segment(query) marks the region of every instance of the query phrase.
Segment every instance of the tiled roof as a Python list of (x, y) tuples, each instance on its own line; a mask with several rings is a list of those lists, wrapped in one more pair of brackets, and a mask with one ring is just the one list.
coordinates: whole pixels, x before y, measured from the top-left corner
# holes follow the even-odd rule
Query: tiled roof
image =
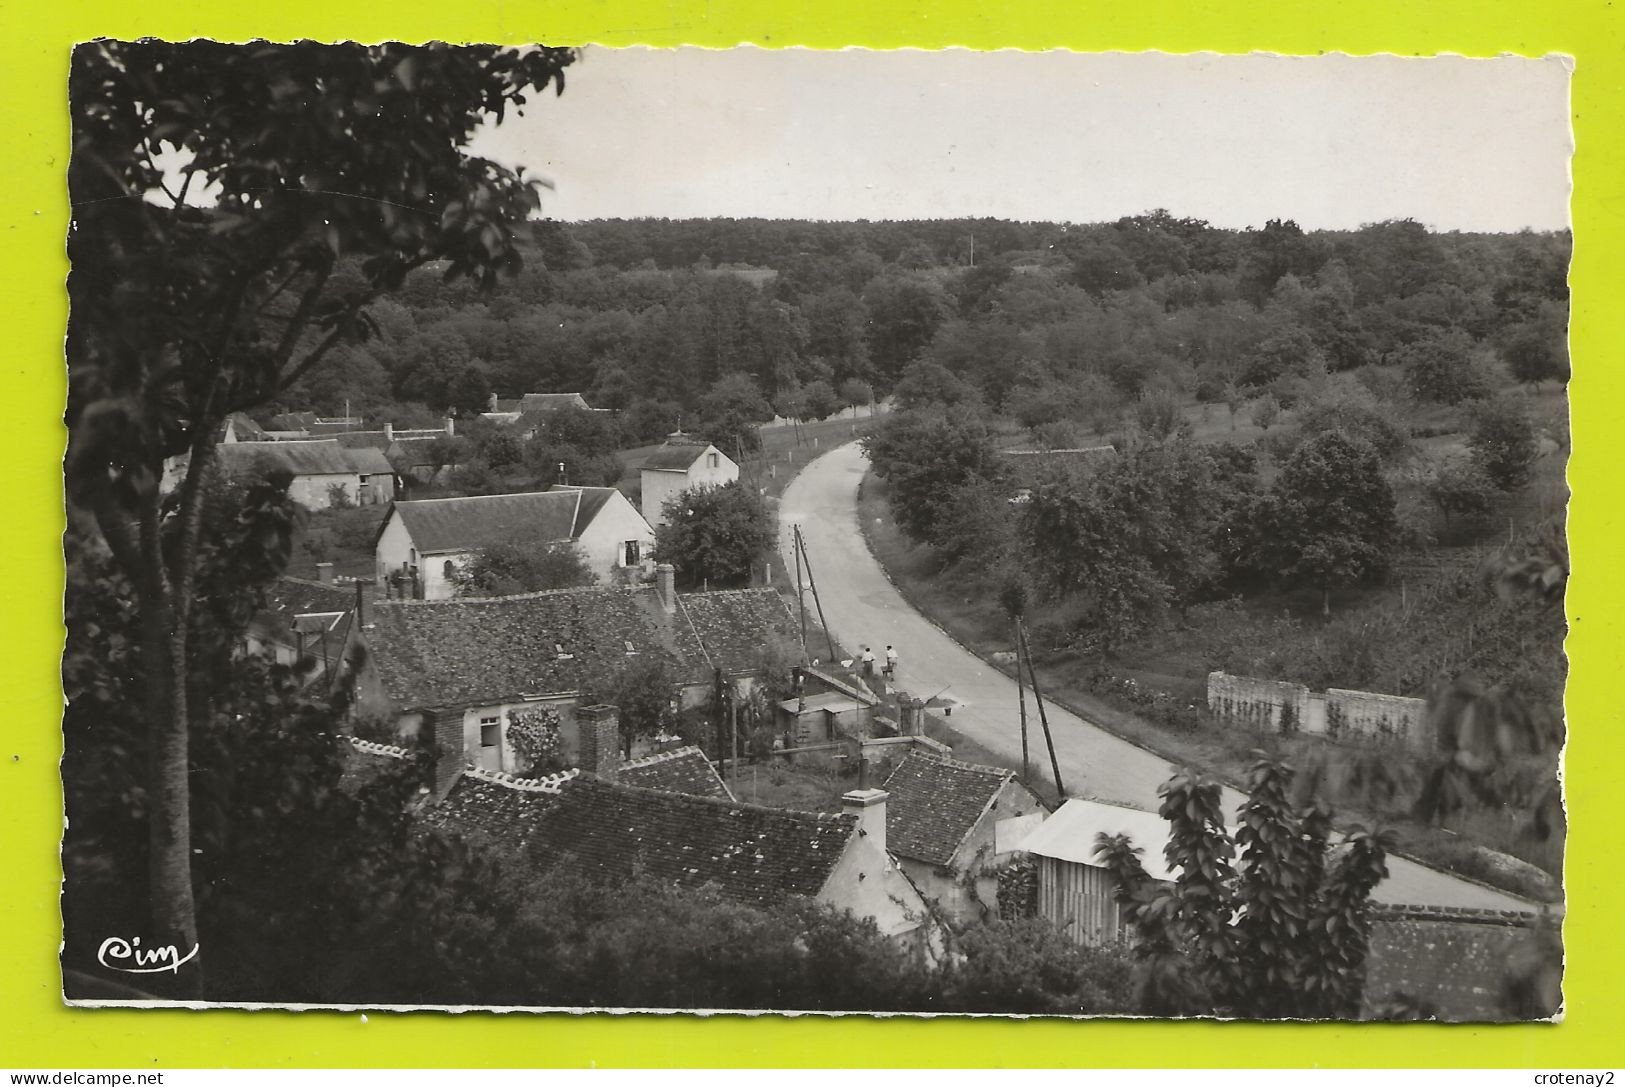
[(581, 500), (576, 512), (572, 536), (577, 536), (588, 526), (604, 507), (618, 492), (615, 487), (574, 487), (555, 483), (549, 489), (549, 493), (564, 491), (580, 494)]
[(231, 474), (249, 472), (262, 463), (268, 463), (287, 470), (296, 476), (354, 474), (357, 470), (350, 459), (350, 452), (334, 440), (304, 440), (225, 443), (217, 446), (217, 454), (224, 469)]
[(577, 515), (585, 494), (579, 489), (396, 502), (393, 510), (402, 518), (417, 550), (423, 554), (473, 550), (491, 545), (522, 540), (528, 543), (558, 542), (574, 538), (589, 521)]
[(569, 393), (526, 393), (520, 398), (517, 410), (522, 412), (545, 411), (575, 408), (590, 410), (590, 406), (579, 392)]
[(705, 453), (707, 446), (703, 444), (679, 444), (667, 443), (657, 448), (642, 464), (642, 470), (652, 470), (685, 472)]
[(796, 625), (787, 605), (774, 589), (754, 589), (717, 591), (679, 596), (678, 621), (676, 625), (677, 646), (688, 659), (709, 668), (721, 668), (726, 672), (752, 671), (760, 667), (762, 648), (776, 639), (796, 639)]
[(690, 746), (644, 758), (623, 764), (617, 774), (617, 780), (624, 785), (730, 800), (735, 799), (711, 763), (699, 748)]
[(496, 704), (534, 695), (579, 691), (586, 677), (619, 667), (627, 658), (627, 642), (639, 653), (671, 656), (652, 607), (641, 606), (632, 590), (613, 588), (582, 588), (485, 599), (380, 602), (373, 608), (367, 641), (385, 691), (398, 708)]
[(563, 784), (557, 797), (540, 816), (531, 837), (530, 859), (541, 868), (560, 867), (616, 877), (644, 875), (688, 886), (713, 885), (728, 896), (745, 903), (773, 902), (790, 895), (814, 896), (821, 891), (858, 827), (856, 816), (804, 813), (614, 784), (584, 776)]
[(544, 813), (557, 800), (559, 774), (546, 783), (530, 783), (504, 775), (469, 771), (460, 774), (444, 798), (422, 810), (418, 818), (426, 825), (461, 836), (504, 859), (523, 862)]
[(1400, 993), (1428, 1007), (1437, 1018), (1447, 1021), (1501, 1020), (1510, 1017), (1501, 1000), (1510, 965), (1546, 956), (1555, 968), (1562, 959), (1554, 925), (1547, 925), (1534, 913), (1411, 906), (1374, 905), (1371, 909), (1364, 1000), (1368, 1011), (1391, 1001)]
[(910, 752), (897, 766), (883, 787), (887, 794), (887, 848), (892, 854), (941, 865), (947, 865), (1007, 782), (1015, 777), (1013, 770), (974, 765), (919, 752)]

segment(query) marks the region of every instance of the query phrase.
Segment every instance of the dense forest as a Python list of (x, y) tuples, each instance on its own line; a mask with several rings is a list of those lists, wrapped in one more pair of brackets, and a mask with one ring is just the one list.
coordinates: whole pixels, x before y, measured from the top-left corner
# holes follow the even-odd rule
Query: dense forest
[[(1305, 232), (1288, 220), (1238, 232), (1158, 212), (1089, 226), (970, 220), (835, 223), (753, 220), (534, 222), (523, 240), (524, 268), (483, 293), (465, 281), (446, 283), (433, 265), (415, 271), (395, 297), (370, 306), (371, 337), (345, 346), (273, 406), (410, 421), (479, 410), (492, 392), (582, 391), (594, 406), (621, 409), (634, 441), (656, 437), (680, 421), (724, 413), (705, 399), (725, 377), (749, 378), (750, 411), (807, 414), (908, 388), (904, 378), (941, 382), (944, 370), (987, 408), (1013, 413), (1033, 428), (1077, 418), (1112, 419), (1143, 401), (1189, 397), (1233, 406), (1267, 397), (1289, 407), (1303, 381), (1317, 373), (1365, 372), (1368, 385), (1399, 377), (1422, 399), (1454, 402), (1482, 392), (1485, 356), (1504, 358), (1514, 376), (1532, 381), (1563, 375), (1568, 235), (1435, 233), (1410, 220), (1374, 224), (1352, 232)], [(1049, 441), (1066, 442), (1066, 426), (1050, 426)], [(743, 386), (729, 385), (737, 406)]]

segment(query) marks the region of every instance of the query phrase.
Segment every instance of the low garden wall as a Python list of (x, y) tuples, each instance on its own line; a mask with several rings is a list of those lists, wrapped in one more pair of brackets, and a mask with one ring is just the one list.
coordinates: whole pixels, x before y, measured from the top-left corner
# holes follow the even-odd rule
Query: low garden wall
[(1216, 671), (1208, 675), (1207, 702), (1210, 713), (1229, 725), (1280, 734), (1323, 735), (1330, 739), (1378, 745), (1393, 745), (1425, 750), (1433, 745), (1425, 699), (1332, 688), (1321, 695), (1301, 684), (1233, 675)]

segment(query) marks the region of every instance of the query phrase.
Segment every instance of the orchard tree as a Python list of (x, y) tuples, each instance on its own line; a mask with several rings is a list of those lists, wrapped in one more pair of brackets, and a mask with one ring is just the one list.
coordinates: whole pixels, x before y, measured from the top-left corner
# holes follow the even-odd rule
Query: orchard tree
[[(481, 47), (145, 41), (82, 44), (73, 53), (69, 90), (72, 131), (70, 260), (68, 499), (90, 514), (136, 597), (147, 728), (149, 940), (190, 948), (198, 943), (192, 877), (189, 686), (199, 555), (207, 547), (202, 503), (227, 414), (265, 403), (321, 363), (337, 345), (369, 335), (368, 304), (425, 264), (489, 285), (521, 260), (510, 232), (539, 207), (538, 182), (465, 151), (480, 125), (523, 106), (531, 92), (562, 84), (573, 50)], [(172, 497), (159, 493), (165, 461), (187, 457), (183, 480)]]
[(1369, 444), (1332, 430), (1302, 444), (1285, 463), (1271, 490), (1267, 513), (1276, 569), (1289, 581), (1315, 586), (1322, 591), (1323, 612), (1328, 615), (1330, 589), (1352, 584), (1386, 569), (1398, 533), (1395, 496), (1382, 471), (1381, 459)]
[(1159, 814), (1170, 824), (1164, 856), (1175, 877), (1171, 885), (1152, 880), (1139, 859), (1140, 850), (1124, 835), (1098, 835), (1097, 854), (1114, 884), (1114, 893), (1134, 934), (1136, 1004), (1140, 1013), (1161, 1016), (1200, 1015), (1247, 1018), (1350, 1019), (1358, 1014), (1368, 947), (1370, 893), (1387, 874), (1388, 835), (1356, 831), (1331, 844), (1329, 814), (1319, 807), (1299, 808), (1289, 800), (1294, 771), (1262, 756), (1248, 772), (1248, 795), (1233, 833), (1226, 828), (1220, 785), (1182, 772), (1161, 787)]
[(754, 566), (767, 554), (775, 539), (774, 521), (760, 496), (737, 480), (718, 487), (697, 487), (680, 493), (667, 500), (663, 508), (664, 524), (658, 526), (655, 553), (656, 560), (673, 564), (679, 583), (689, 587), (708, 585), (723, 587), (749, 584)]
[(954, 493), (960, 488), (977, 481), (1001, 482), (1006, 474), (986, 424), (974, 413), (931, 410), (900, 412), (888, 418), (878, 432), (863, 438), (863, 447), (877, 474), (891, 486), (891, 511), (902, 531), (915, 541), (941, 546), (949, 542), (953, 529), (949, 512)]

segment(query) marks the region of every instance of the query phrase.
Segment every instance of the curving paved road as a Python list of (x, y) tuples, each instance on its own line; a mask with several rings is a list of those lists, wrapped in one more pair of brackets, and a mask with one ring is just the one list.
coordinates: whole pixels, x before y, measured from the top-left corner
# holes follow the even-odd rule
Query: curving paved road
[[(1019, 765), (1021, 751), (1015, 682), (960, 646), (907, 603), (888, 580), (858, 529), (856, 508), (857, 488), (868, 466), (857, 443), (846, 444), (810, 462), (784, 492), (780, 507), (781, 556), (790, 571), (796, 567), (789, 540), (792, 525), (801, 526), (826, 617), (838, 643), (852, 651), (867, 643), (880, 655), (888, 643), (900, 653), (899, 678), (905, 690), (923, 697), (941, 692), (958, 701), (951, 714), (954, 727), (1013, 766)], [(1056, 706), (1046, 705), (1067, 794), (1095, 797), (1155, 810), (1158, 786), (1172, 774), (1170, 763)], [(1373, 897), (1388, 902), (1502, 909), (1532, 909), (1527, 901), (1400, 858), (1389, 859), (1390, 877), (1378, 887)], [(1035, 712), (1029, 702), (1030, 741), (1033, 772), (1047, 776), (1050, 770)], [(1233, 809), (1242, 797), (1226, 789), (1226, 807)]]

